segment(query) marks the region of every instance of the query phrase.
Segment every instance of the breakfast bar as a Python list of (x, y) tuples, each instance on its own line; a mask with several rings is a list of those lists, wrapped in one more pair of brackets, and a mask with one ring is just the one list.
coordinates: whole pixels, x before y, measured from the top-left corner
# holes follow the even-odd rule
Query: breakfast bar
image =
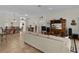
[[(51, 52), (56, 53), (69, 53), (70, 51), (71, 46), (71, 42), (69, 38), (62, 37), (58, 37), (50, 35), (45, 35), (32, 32), (26, 32), (23, 36), (24, 42), (30, 45), (39, 50), (43, 52), (49, 53), (53, 53)], [(21, 35), (22, 35), (22, 34), (21, 33)]]

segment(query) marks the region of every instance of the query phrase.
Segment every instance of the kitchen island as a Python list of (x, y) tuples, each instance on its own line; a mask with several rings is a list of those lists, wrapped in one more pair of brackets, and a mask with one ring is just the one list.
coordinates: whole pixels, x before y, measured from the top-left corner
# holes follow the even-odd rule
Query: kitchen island
[[(21, 32), (21, 35), (24, 40), (24, 42), (28, 44), (41, 51), (47, 53), (69, 53), (70, 52), (71, 44), (71, 40), (69, 38), (61, 37), (54, 36), (50, 35), (46, 35), (32, 32), (25, 32), (22, 34)], [(23, 36), (23, 34), (24, 34), (24, 35)]]

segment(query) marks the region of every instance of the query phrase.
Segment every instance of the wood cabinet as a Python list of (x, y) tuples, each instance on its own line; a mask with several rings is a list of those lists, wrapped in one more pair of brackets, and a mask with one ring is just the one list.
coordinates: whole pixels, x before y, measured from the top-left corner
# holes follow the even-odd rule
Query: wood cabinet
[(50, 20), (50, 34), (55, 35), (65, 36), (66, 32), (66, 19), (60, 18), (59, 20), (53, 19), (55, 20)]

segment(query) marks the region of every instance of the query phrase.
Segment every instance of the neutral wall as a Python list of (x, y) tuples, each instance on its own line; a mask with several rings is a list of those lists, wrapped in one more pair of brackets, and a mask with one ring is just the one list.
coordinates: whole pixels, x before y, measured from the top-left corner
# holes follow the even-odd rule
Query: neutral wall
[[(62, 17), (63, 17), (68, 21), (66, 22), (67, 26), (66, 24), (67, 29), (70, 28), (72, 28), (73, 32), (74, 33), (78, 33), (79, 35), (79, 15), (78, 17), (79, 13), (79, 10), (77, 9), (67, 9), (69, 10), (64, 10), (60, 12), (58, 12), (49, 16), (48, 14), (48, 16), (44, 16), (44, 18), (42, 20), (44, 21), (40, 22), (41, 20), (39, 17), (41, 16), (37, 17), (31, 18), (32, 19), (28, 21), (30, 21), (29, 24), (33, 24), (34, 25), (33, 23), (35, 22), (38, 26), (41, 26), (37, 24), (41, 23), (39, 24), (49, 26), (49, 20), (54, 19), (58, 19)], [(71, 25), (71, 21), (74, 19), (76, 21), (77, 25), (73, 26)], [(46, 22), (47, 22), (47, 23), (46, 24)], [(40, 31), (40, 30), (39, 29), (39, 31)]]
[(0, 11), (0, 27), (4, 27), (3, 28), (8, 25), (9, 27), (11, 25), (11, 21), (12, 23), (14, 18), (17, 20), (17, 22), (15, 24), (15, 25), (19, 25), (19, 14), (16, 13), (15, 16), (16, 17), (14, 17), (14, 13), (12, 12), (4, 11)]
[[(73, 30), (73, 33), (79, 33), (79, 8), (69, 8), (71, 9), (66, 9), (65, 11), (65, 9), (59, 12), (55, 12), (49, 15), (46, 14), (46, 16), (45, 14), (43, 19), (40, 19), (40, 16), (36, 15), (31, 16), (33, 15), (30, 16), (32, 17), (28, 17), (31, 19), (28, 19), (28, 23), (27, 21), (25, 22), (29, 24), (26, 25), (30, 26), (28, 25), (33, 25), (33, 26), (37, 25), (39, 28), (42, 24), (43, 25), (49, 26), (49, 20), (54, 19), (54, 18), (59, 19), (61, 17), (63, 17), (67, 19), (67, 29), (70, 28), (74, 29)], [(20, 18), (19, 20), (20, 14), (16, 13), (17, 12), (4, 11), (0, 11), (0, 26), (5, 26), (6, 24), (10, 25), (10, 23), (14, 18), (14, 14), (15, 12), (15, 17), (18, 21), (19, 24), (19, 22)], [(75, 26), (71, 26), (71, 21), (72, 19), (76, 20), (77, 25)], [(38, 31), (40, 32), (40, 28)], [(43, 22), (40, 21), (44, 20), (43, 21)], [(52, 10), (52, 12), (53, 12), (53, 11)], [(26, 20), (27, 20), (27, 19), (26, 18)]]
[[(69, 10), (65, 10), (61, 12), (55, 14), (54, 17), (58, 18), (62, 16), (63, 17), (67, 19), (67, 28), (72, 28), (74, 34), (75, 33), (79, 33), (79, 10), (77, 9), (67, 9)], [(76, 21), (77, 25), (73, 26), (71, 25), (71, 21), (74, 19)]]

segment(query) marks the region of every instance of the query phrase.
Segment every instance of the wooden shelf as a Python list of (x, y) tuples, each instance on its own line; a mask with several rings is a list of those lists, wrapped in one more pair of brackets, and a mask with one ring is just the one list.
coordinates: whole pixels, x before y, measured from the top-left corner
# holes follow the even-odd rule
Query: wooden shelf
[[(51, 31), (50, 29), (50, 34), (55, 35), (65, 36), (66, 32), (66, 19), (60, 18), (59, 20), (53, 19), (55, 20), (50, 20), (50, 27)], [(61, 26), (61, 29), (57, 29), (55, 25), (56, 24)]]

